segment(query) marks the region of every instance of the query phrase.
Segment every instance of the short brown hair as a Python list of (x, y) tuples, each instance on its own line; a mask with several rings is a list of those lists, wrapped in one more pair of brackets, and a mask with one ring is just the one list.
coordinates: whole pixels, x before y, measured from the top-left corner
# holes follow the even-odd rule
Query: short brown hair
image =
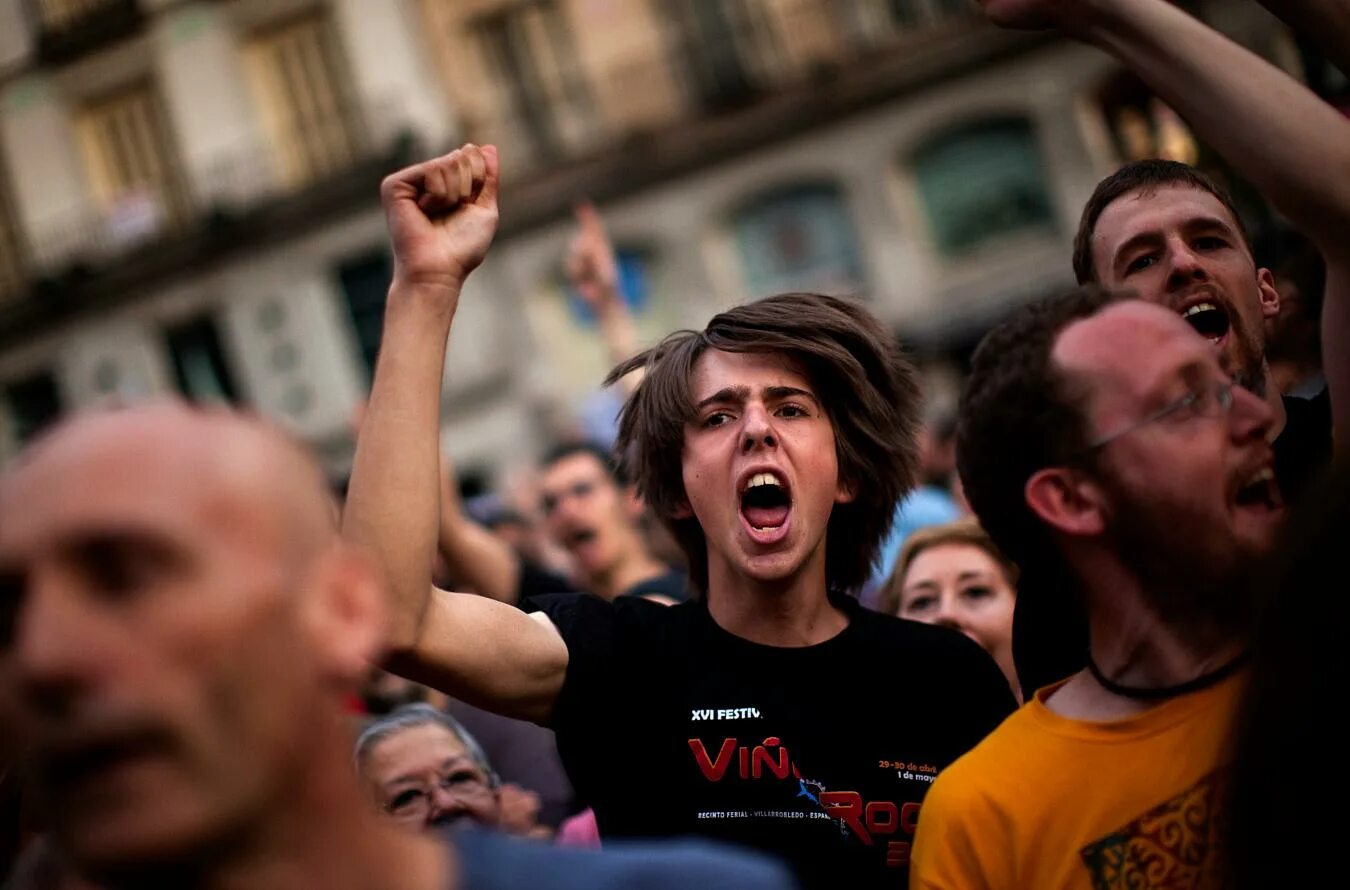
[(1042, 521), (1031, 512), (1023, 496), (1026, 482), (1039, 469), (1066, 464), (1087, 447), (1087, 432), (1081, 408), (1081, 394), (1054, 368), (1051, 358), (1059, 334), (1073, 322), (1091, 317), (1105, 306), (1124, 297), (1090, 285), (1022, 307), (991, 331), (977, 348), (960, 406), (957, 445), (958, 468), (965, 496), (995, 544), (1019, 565), (1050, 557), (1043, 545), (1049, 542)]
[(1147, 197), (1161, 187), (1176, 185), (1188, 186), (1211, 194), (1220, 201), (1231, 214), (1250, 254), (1252, 250), (1250, 238), (1237, 208), (1228, 192), (1199, 170), (1184, 163), (1154, 158), (1127, 164), (1100, 182), (1084, 207), (1073, 245), (1073, 268), (1079, 284), (1098, 283), (1098, 275), (1092, 249), (1092, 240), (1098, 220), (1108, 206), (1127, 194), (1138, 191)]
[(774, 353), (800, 363), (834, 429), (840, 478), (854, 488), (855, 500), (834, 506), (826, 531), (826, 583), (831, 591), (852, 591), (866, 582), (899, 500), (913, 485), (917, 470), (917, 433), (920, 401), (917, 373), (890, 334), (872, 314), (854, 302), (818, 294), (792, 293), (774, 296), (731, 309), (714, 317), (703, 331), (680, 331), (615, 368), (605, 382), (611, 384), (632, 371), (645, 368), (645, 376), (621, 411), (616, 448), (628, 466), (641, 496), (671, 531), (688, 558), (692, 585), (705, 592), (708, 574), (706, 538), (696, 518), (677, 520), (673, 514), (688, 501), (681, 476), (685, 426), (696, 417), (688, 381), (698, 359), (708, 348), (737, 353)]
[(919, 529), (906, 538), (891, 575), (881, 592), (878, 603), (879, 610), (887, 614), (897, 614), (900, 606), (905, 578), (913, 562), (922, 552), (944, 545), (969, 545), (982, 550), (996, 563), (1010, 586), (1015, 588), (1019, 575), (1018, 567), (1002, 553), (976, 519), (968, 519)]

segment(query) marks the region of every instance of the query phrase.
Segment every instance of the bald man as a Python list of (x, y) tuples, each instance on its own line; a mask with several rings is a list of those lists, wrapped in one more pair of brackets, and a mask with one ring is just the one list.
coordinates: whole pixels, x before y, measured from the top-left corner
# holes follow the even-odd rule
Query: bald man
[(106, 887), (297, 888), (431, 888), (621, 886), (660, 876), (646, 886), (782, 886), (773, 870), (719, 853), (678, 851), (577, 856), (488, 836), (462, 835), (455, 844), (394, 829), (370, 810), (351, 768), (351, 738), (339, 701), (361, 678), (382, 633), (381, 594), (364, 559), (339, 541), (322, 473), (306, 453), (275, 430), (233, 414), (168, 404), (78, 417), (44, 436), (0, 476), (0, 724), (17, 748), (55, 848), (80, 873)]

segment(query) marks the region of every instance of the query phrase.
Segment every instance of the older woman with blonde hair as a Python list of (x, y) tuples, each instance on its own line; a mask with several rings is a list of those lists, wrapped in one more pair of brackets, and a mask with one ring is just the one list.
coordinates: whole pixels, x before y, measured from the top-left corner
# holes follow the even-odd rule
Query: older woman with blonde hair
[(947, 626), (960, 631), (982, 646), (994, 659), (1021, 700), (1012, 653), (1012, 630), (1018, 568), (1002, 554), (980, 525), (972, 519), (953, 523), (929, 527), (913, 533), (906, 541), (880, 599), (880, 610), (911, 620)]

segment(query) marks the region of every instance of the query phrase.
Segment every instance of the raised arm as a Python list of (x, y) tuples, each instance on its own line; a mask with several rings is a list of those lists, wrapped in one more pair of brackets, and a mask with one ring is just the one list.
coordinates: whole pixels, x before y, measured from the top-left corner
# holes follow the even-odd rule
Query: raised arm
[(477, 593), (500, 602), (514, 604), (517, 600), (520, 571), (520, 559), (508, 543), (490, 529), (477, 522), (464, 511), (451, 463), (447, 457), (442, 463), (440, 483), (441, 491), (438, 548), (455, 582)]
[(982, 0), (987, 14), (997, 23), (1011, 27), (1056, 27), (1115, 56), (1184, 116), (1199, 136), (1216, 150), (1319, 248), (1326, 260), (1328, 272), (1323, 328), (1324, 361), (1338, 443), (1350, 435), (1350, 270), (1350, 130), (1350, 121), (1285, 73), (1163, 0)]
[[(568, 281), (595, 314), (601, 336), (605, 344), (611, 366), (619, 365), (638, 353), (639, 347), (636, 326), (622, 294), (619, 267), (613, 247), (598, 212), (590, 202), (584, 202), (574, 207), (578, 228), (569, 249), (565, 264)], [(640, 369), (620, 379), (618, 383), (625, 397), (630, 396), (641, 379), (642, 373)]]
[(464, 280), (484, 259), (497, 227), (498, 158), (495, 148), (470, 146), (394, 174), (380, 186), (396, 262), (386, 310), (384, 339), (359, 440), (343, 520), (344, 534), (371, 552), (387, 585), (391, 618), (388, 637), (390, 670), (501, 713), (545, 721), (562, 684), (568, 651), (553, 626), (483, 597), (439, 591), (431, 586), (431, 568), (438, 535), (440, 490), (439, 405), (447, 340)]

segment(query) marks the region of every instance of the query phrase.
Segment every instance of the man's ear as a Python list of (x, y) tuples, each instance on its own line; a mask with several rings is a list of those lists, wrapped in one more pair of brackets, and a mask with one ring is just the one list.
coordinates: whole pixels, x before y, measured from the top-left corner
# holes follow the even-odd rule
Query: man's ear
[(678, 520), (685, 520), (694, 518), (694, 514), (690, 505), (687, 499), (683, 499), (675, 505), (671, 512), (671, 518)]
[(343, 543), (337, 543), (316, 559), (310, 573), (310, 582), (301, 594), (306, 598), (302, 605), (305, 627), (321, 670), (329, 677), (345, 685), (358, 684), (380, 653), (385, 635), (384, 597), (381, 583), (371, 563), (358, 551)]
[(1259, 268), (1257, 272), (1257, 280), (1262, 316), (1268, 319), (1278, 316), (1280, 308), (1280, 296), (1275, 284), (1273, 274), (1268, 268)]
[(1037, 471), (1028, 480), (1023, 491), (1027, 505), (1036, 516), (1056, 530), (1066, 535), (1085, 537), (1101, 534), (1105, 527), (1104, 499), (1102, 489), (1082, 472), (1065, 467), (1054, 467)]
[(845, 504), (850, 503), (855, 500), (857, 488), (854, 482), (841, 476), (838, 482), (836, 496), (834, 500), (836, 504)]

